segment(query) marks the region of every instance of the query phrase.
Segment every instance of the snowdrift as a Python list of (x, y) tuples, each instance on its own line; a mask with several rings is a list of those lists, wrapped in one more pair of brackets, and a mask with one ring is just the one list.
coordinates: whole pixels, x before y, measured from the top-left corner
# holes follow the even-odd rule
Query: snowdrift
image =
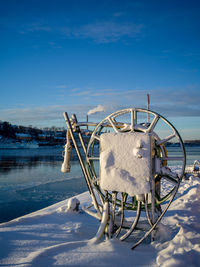
[(108, 240), (93, 245), (90, 241), (96, 233), (99, 225), (98, 221), (81, 210), (81, 207), (86, 206), (90, 201), (90, 197), (88, 191), (75, 197), (80, 201), (80, 212), (72, 212), (67, 205), (69, 200), (65, 200), (47, 208), (0, 225), (0, 266), (38, 266), (36, 267), (53, 266), (155, 266), (169, 267), (170, 266), (200, 266), (200, 179), (192, 176), (189, 179), (182, 182), (176, 197), (165, 216), (159, 225), (155, 241), (150, 243), (147, 241), (143, 243), (134, 250), (129, 249), (133, 243), (127, 242), (122, 242), (116, 239)]

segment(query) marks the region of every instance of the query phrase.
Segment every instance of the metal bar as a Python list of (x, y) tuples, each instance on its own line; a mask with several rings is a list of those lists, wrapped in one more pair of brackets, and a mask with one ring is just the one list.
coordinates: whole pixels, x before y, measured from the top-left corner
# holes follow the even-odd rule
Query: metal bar
[(131, 235), (131, 234), (134, 230), (138, 223), (140, 217), (141, 211), (141, 201), (138, 201), (137, 207), (136, 216), (133, 222), (133, 223), (128, 231), (124, 235), (120, 237), (120, 240), (123, 241)]
[(134, 124), (135, 126), (134, 119), (134, 112), (132, 108), (131, 110), (131, 131), (134, 131)]
[(94, 134), (94, 139), (98, 140), (99, 141), (100, 141), (100, 137), (95, 135)]
[(86, 183), (90, 194), (92, 198), (93, 203), (97, 211), (101, 218), (101, 212), (100, 214), (99, 206), (97, 201), (91, 184), (85, 167), (81, 154), (77, 145), (76, 141), (74, 137), (73, 131), (68, 115), (65, 111), (64, 114), (63, 114), (67, 125), (70, 132), (70, 133), (74, 146), (76, 150), (77, 155), (79, 159), (82, 171), (85, 178)]
[(174, 133), (161, 140), (156, 142), (158, 146), (159, 145), (164, 144), (169, 141), (175, 137), (176, 137), (176, 133)]
[(116, 192), (112, 192), (112, 222), (111, 220), (112, 228), (112, 235), (114, 233), (115, 221), (115, 214), (116, 206), (117, 192), (115, 191)]
[(142, 238), (133, 245), (131, 249), (133, 250), (134, 249), (147, 238), (156, 227), (161, 220), (164, 215), (168, 209), (172, 202), (178, 190), (178, 188), (180, 184), (181, 180), (180, 180), (175, 190), (174, 191), (170, 201), (169, 202), (165, 208), (162, 213), (157, 219), (157, 220), (153, 225), (146, 233)]
[[(95, 126), (95, 128), (98, 124), (99, 123), (87, 122), (89, 123), (85, 122), (77, 122), (74, 126), (80, 127), (85, 126)], [(102, 126), (104, 127), (108, 127), (112, 128), (114, 126), (110, 123), (111, 124), (107, 123), (103, 123)], [(124, 127), (124, 123), (118, 122), (116, 122), (117, 127), (122, 128)]]
[(85, 154), (86, 154), (86, 150), (85, 143), (84, 143), (80, 129), (79, 125), (78, 127), (77, 125), (77, 121), (78, 123), (76, 115), (74, 114), (73, 113), (72, 117), (75, 121), (76, 125), (78, 128), (78, 135), (82, 146)]
[(160, 117), (157, 115), (156, 115), (151, 123), (149, 127), (146, 131), (147, 132), (152, 132), (156, 125)]
[(134, 124), (137, 124), (137, 112), (135, 108), (134, 111)]
[(109, 117), (108, 119), (110, 122), (112, 126), (116, 133), (120, 132), (119, 131), (116, 127), (111, 118)]
[(146, 194), (145, 197), (144, 206), (145, 204), (145, 210), (146, 216), (150, 226), (152, 227), (153, 225), (151, 221), (151, 220), (148, 209), (148, 194)]
[(147, 94), (147, 112), (148, 110), (147, 115), (147, 121), (150, 122), (150, 117), (149, 110), (150, 100), (150, 96), (151, 95)]
[(124, 220), (124, 207), (126, 199), (126, 195), (123, 193), (121, 193), (121, 216), (120, 225), (116, 232), (116, 236), (117, 238), (120, 233), (121, 232)]
[[(73, 114), (72, 117), (73, 120), (75, 121), (77, 130), (78, 130), (78, 133), (79, 139), (83, 148), (85, 154), (85, 156), (87, 152), (86, 149), (85, 144), (81, 133), (80, 128), (81, 127), (77, 126), (78, 122), (77, 118), (75, 114)], [(90, 170), (95, 178), (96, 179), (97, 179), (96, 176), (92, 170), (90, 162), (88, 162), (88, 163)]]
[(183, 157), (161, 157), (161, 160), (173, 161), (177, 161), (182, 160), (183, 161), (186, 159)]
[(99, 160), (99, 157), (88, 157), (89, 160), (97, 160), (95, 161)]
[(98, 124), (99, 123), (91, 122), (78, 122), (77, 121), (76, 126), (97, 126)]

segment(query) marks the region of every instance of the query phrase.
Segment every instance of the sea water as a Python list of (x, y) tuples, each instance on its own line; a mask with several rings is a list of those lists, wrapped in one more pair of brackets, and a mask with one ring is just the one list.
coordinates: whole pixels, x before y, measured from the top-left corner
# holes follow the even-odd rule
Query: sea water
[[(63, 148), (47, 147), (49, 148), (27, 149), (14, 149), (0, 150), (0, 223), (8, 221), (17, 217), (21, 216), (48, 206), (65, 199), (88, 190), (77, 158), (74, 156), (71, 162), (71, 173), (63, 173), (60, 171), (63, 158), (62, 157), (62, 152)], [(196, 159), (200, 161), (200, 146), (194, 146), (190, 147), (186, 147), (187, 157), (187, 164), (192, 164)], [(178, 148), (174, 147), (169, 147), (168, 150), (173, 155), (177, 155)]]
[(87, 187), (83, 177), (79, 163), (76, 159), (71, 161), (71, 173), (61, 173), (61, 166), (63, 158), (62, 155), (62, 148), (50, 148), (26, 149), (18, 149), (0, 150), (0, 222), (4, 222), (40, 209), (75, 195), (83, 192), (87, 190)]

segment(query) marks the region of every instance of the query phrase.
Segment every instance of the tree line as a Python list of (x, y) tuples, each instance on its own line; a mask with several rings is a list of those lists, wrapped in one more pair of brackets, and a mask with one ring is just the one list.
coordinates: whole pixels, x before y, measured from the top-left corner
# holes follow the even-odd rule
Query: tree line
[(64, 136), (66, 131), (64, 127), (56, 127), (56, 126), (40, 128), (34, 127), (31, 125), (29, 126), (13, 125), (10, 123), (6, 121), (0, 121), (0, 135), (4, 137), (11, 138), (16, 138), (16, 134), (21, 133), (25, 134), (29, 134), (35, 139), (37, 139), (38, 135), (41, 134), (48, 134), (53, 135), (57, 132), (63, 132), (63, 136)]

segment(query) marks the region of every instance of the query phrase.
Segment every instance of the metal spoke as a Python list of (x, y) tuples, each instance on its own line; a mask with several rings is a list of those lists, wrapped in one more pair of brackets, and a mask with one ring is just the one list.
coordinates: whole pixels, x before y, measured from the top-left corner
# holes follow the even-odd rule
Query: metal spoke
[(134, 131), (134, 126), (136, 125), (137, 121), (137, 113), (135, 109), (131, 109), (131, 131)]
[(133, 109), (131, 109), (131, 131), (135, 130), (134, 129), (134, 118)]
[(114, 123), (110, 117), (108, 119), (116, 133), (120, 132), (119, 131), (116, 127)]
[(174, 131), (174, 133), (161, 140), (156, 142), (158, 146), (159, 145), (164, 144), (169, 141), (175, 137), (176, 137), (176, 133)]
[(156, 125), (160, 117), (157, 115), (156, 115), (150, 125), (146, 131), (147, 132), (152, 132)]
[(98, 140), (99, 141), (100, 141), (100, 137), (95, 135), (94, 134), (94, 139)]

